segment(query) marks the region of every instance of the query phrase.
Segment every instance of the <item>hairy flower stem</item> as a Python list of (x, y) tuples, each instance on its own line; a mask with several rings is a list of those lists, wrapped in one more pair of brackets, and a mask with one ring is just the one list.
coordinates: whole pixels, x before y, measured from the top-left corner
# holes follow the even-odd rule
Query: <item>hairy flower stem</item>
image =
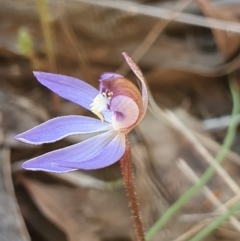
[(121, 169), (123, 177), (124, 183), (128, 197), (129, 202), (129, 206), (131, 211), (133, 221), (136, 235), (137, 237), (137, 241), (145, 241), (144, 235), (143, 228), (139, 212), (138, 204), (136, 194), (134, 189), (133, 174), (131, 159), (131, 151), (128, 139), (126, 141), (126, 149), (125, 153), (121, 159), (120, 162)]

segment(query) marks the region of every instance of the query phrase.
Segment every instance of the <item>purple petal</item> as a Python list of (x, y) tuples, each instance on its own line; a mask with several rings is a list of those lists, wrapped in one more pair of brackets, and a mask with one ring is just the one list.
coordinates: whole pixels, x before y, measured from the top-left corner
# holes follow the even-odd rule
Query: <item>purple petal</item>
[(23, 168), (30, 170), (40, 170), (52, 172), (61, 172), (61, 168), (65, 168), (67, 170), (73, 170), (76, 168), (62, 167), (60, 166), (62, 162), (64, 163), (69, 161), (74, 162), (81, 162), (86, 161), (95, 157), (99, 155), (102, 151), (112, 140), (117, 134), (117, 132), (112, 130), (107, 132), (100, 134), (80, 143), (67, 147), (54, 151), (48, 153), (38, 157), (32, 159), (28, 161), (23, 164)]
[(106, 80), (110, 78), (124, 78), (124, 77), (118, 74), (109, 72), (107, 73), (103, 73), (100, 77), (100, 81), (102, 81)]
[(125, 141), (125, 135), (120, 133), (110, 142), (110, 143), (103, 148), (101, 153), (97, 156), (91, 159), (81, 162), (83, 161), (77, 162), (70, 162), (72, 161), (66, 162), (61, 162), (60, 166), (79, 169), (92, 170), (106, 167), (111, 165), (116, 162), (122, 157), (124, 153), (126, 148)]
[(91, 109), (90, 105), (99, 92), (99, 91), (87, 83), (76, 78), (71, 77), (58, 74), (47, 73), (43, 72), (34, 72), (34, 74), (38, 81), (45, 86), (60, 96), (64, 98), (82, 106), (89, 110)]
[(76, 116), (68, 116), (58, 117), (50, 120), (42, 124), (27, 131), (16, 136), (15, 139), (30, 144), (34, 144), (36, 145), (44, 143), (49, 143), (54, 142), (70, 135), (79, 134), (98, 132), (108, 130), (111, 128), (111, 124), (105, 122), (101, 122), (100, 120), (88, 117), (82, 116)]
[(117, 130), (129, 127), (134, 124), (137, 120), (139, 115), (139, 109), (136, 103), (132, 98), (122, 95), (116, 95), (118, 96), (114, 96), (111, 100), (110, 106), (110, 110), (114, 112), (114, 118), (112, 119), (112, 123), (113, 129)]
[(105, 92), (106, 90), (106, 86), (109, 84), (107, 84), (110, 80), (110, 83), (113, 79), (114, 80), (121, 78), (125, 78), (124, 77), (118, 74), (112, 73), (103, 73), (100, 77), (99, 82), (100, 80), (100, 92)]

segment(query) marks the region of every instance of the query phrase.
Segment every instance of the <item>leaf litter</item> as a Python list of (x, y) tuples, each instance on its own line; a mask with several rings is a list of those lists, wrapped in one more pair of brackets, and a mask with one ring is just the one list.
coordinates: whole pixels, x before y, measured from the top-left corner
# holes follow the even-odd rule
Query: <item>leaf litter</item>
[[(225, 135), (225, 128), (213, 133), (203, 129), (203, 120), (230, 115), (232, 102), (227, 83), (227, 74), (236, 70), (239, 66), (239, 34), (215, 29), (209, 21), (209, 29), (180, 23), (176, 20), (167, 25), (139, 62), (155, 100), (160, 109), (153, 109), (155, 114), (148, 112), (142, 124), (130, 136), (133, 149), (133, 155), (136, 189), (145, 230), (147, 231), (153, 224), (193, 183), (178, 166), (179, 157), (199, 176), (209, 165), (183, 131), (178, 129), (165, 115), (165, 110), (171, 110), (197, 139), (207, 152), (214, 157)], [(121, 177), (118, 164), (96, 171), (76, 172), (67, 177), (48, 174), (23, 172), (20, 164), (27, 159), (54, 149), (74, 144), (77, 140), (69, 138), (58, 143), (31, 149), (27, 146), (19, 145), (13, 142), (13, 136), (56, 115), (53, 104), (51, 93), (36, 83), (32, 75), (33, 59), (21, 56), (16, 47), (16, 33), (20, 27), (27, 27), (34, 41), (35, 57), (41, 65), (40, 70), (49, 71), (41, 30), (39, 25), (36, 6), (28, 0), (1, 2), (0, 49), (0, 72), (1, 76), (0, 89), (2, 93), (0, 101), (1, 129), (4, 134), (3, 143), (11, 152), (11, 156), (14, 184), (22, 214), (18, 213), (19, 217), (23, 216), (33, 240), (83, 240), (90, 241), (133, 240), (133, 229), (125, 195), (121, 182), (116, 188), (113, 182)], [(84, 79), (85, 75), (97, 87), (99, 74), (106, 71), (114, 71), (122, 65), (121, 52), (125, 51), (131, 54), (159, 20), (139, 14), (134, 15), (129, 12), (91, 6), (72, 0), (67, 5), (63, 0), (56, 3), (57, 11), (52, 11), (55, 1), (51, 1), (50, 5), (53, 21), (55, 40), (55, 54), (59, 72)], [(207, 216), (211, 220), (215, 205), (200, 191), (156, 236), (153, 240), (188, 240), (194, 233), (194, 227)], [(235, 1), (221, 1), (221, 3), (209, 1), (198, 1), (198, 4), (192, 3), (183, 11), (193, 15), (199, 14), (203, 19), (214, 18), (239, 23), (237, 12), (230, 11), (231, 7), (240, 7)], [(223, 169), (227, 172), (238, 187), (239, 183), (239, 133), (237, 133), (232, 149), (223, 165)], [(225, 176), (216, 174), (207, 186), (223, 204), (236, 195), (226, 182)], [(205, 240), (236, 240), (240, 234), (229, 221), (219, 228)], [(59, 115), (73, 114), (90, 115), (86, 111), (67, 101), (61, 99)], [(138, 4), (144, 4), (171, 9), (177, 1), (158, 1), (141, 3), (134, 1)], [(1, 201), (1, 206), (7, 211), (6, 203)], [(47, 232), (45, 223), (50, 223)], [(70, 39), (75, 45), (68, 45)], [(129, 74), (129, 79), (134, 79), (133, 75)], [(24, 230), (23, 226), (18, 226), (19, 230)], [(3, 213), (10, 218), (12, 214)], [(179, 239), (186, 233), (186, 238)], [(79, 59), (82, 54), (86, 57)], [(26, 234), (21, 241), (27, 238)]]

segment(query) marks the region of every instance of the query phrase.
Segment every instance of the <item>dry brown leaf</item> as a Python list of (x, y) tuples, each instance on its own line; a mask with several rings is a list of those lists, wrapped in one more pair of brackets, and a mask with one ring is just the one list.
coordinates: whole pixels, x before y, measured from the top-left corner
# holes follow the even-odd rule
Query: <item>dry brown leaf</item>
[[(55, 4), (63, 1), (52, 1), (55, 32), (57, 41), (54, 44), (58, 63), (60, 67), (59, 72), (85, 79), (85, 75), (91, 75), (93, 80), (97, 79), (100, 73), (106, 70), (106, 65), (108, 70), (114, 71), (124, 62), (120, 52), (126, 51), (130, 54), (139, 44), (141, 39), (145, 37), (158, 20), (144, 15), (134, 15), (124, 12), (111, 9), (94, 6), (89, 6), (76, 1), (69, 1), (64, 10), (64, 15), (62, 17)], [(141, 61), (141, 65), (148, 68), (153, 67), (165, 66), (182, 68), (202, 72), (208, 72), (208, 68), (215, 66), (225, 61), (215, 48), (212, 37), (208, 33), (208, 31), (198, 31), (198, 27), (189, 27), (188, 25), (172, 23), (168, 28), (169, 33), (164, 34), (154, 43)], [(29, 0), (20, 0), (15, 4), (8, 4), (5, 0), (0, 0), (0, 14), (2, 17), (2, 24), (0, 27), (0, 32), (3, 36), (0, 40), (0, 46), (16, 52), (16, 30), (23, 26), (27, 27), (34, 40), (37, 54), (41, 56), (44, 51), (42, 35), (40, 29), (35, 3)], [(78, 48), (83, 49), (88, 60), (91, 64), (90, 73), (86, 73), (86, 69), (76, 58), (76, 53), (65, 34), (66, 27), (76, 34), (71, 38), (76, 39), (75, 44)], [(67, 21), (68, 25), (61, 26), (60, 17)], [(209, 48), (211, 52), (211, 57), (209, 57)], [(206, 68), (201, 68), (202, 63)], [(20, 5), (24, 5), (21, 7), (16, 7)]]
[(47, 113), (41, 106), (37, 105), (27, 98), (20, 96), (14, 95), (8, 91), (0, 90), (0, 110), (1, 126), (3, 130), (4, 134), (4, 145), (12, 147), (30, 147), (15, 140), (14, 136), (35, 126), (42, 122), (47, 120), (49, 118)]
[(38, 182), (22, 177), (21, 182), (27, 190), (36, 205), (47, 219), (48, 219), (67, 235), (68, 241), (73, 241), (86, 240), (90, 241), (111, 240), (115, 240), (123, 238), (127, 239), (132, 231), (132, 226), (126, 198), (123, 189), (112, 191), (105, 191), (92, 189), (82, 188), (77, 189), (55, 185), (49, 185)]
[[(226, 31), (216, 29), (212, 28), (212, 31), (215, 38), (215, 40), (219, 48), (226, 57), (230, 57), (239, 49), (240, 45), (240, 34), (238, 33), (234, 33)], [(232, 11), (227, 11), (226, 9), (215, 6), (211, 1), (207, 0), (198, 0), (197, 2), (199, 6), (202, 11), (207, 17), (214, 18), (221, 20), (236, 22), (239, 22), (238, 17), (234, 15)]]
[(12, 181), (10, 162), (9, 150), (5, 149), (1, 147), (0, 150), (0, 240), (3, 241), (30, 241), (25, 225), (18, 207), (14, 193)]

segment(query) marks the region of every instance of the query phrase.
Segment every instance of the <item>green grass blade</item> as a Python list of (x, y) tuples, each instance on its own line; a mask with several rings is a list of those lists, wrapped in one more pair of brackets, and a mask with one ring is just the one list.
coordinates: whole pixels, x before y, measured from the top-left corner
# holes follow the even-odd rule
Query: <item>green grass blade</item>
[[(182, 206), (186, 204), (211, 178), (215, 172), (215, 167), (210, 166), (204, 173), (201, 177), (198, 182), (191, 187), (176, 201), (148, 231), (145, 236), (147, 241), (151, 240), (155, 235), (170, 219), (174, 214), (182, 208)], [(233, 106), (232, 111), (230, 124), (225, 137), (223, 144), (220, 149), (215, 159), (218, 164), (222, 163), (232, 144), (234, 139), (237, 128), (238, 121), (237, 120), (237, 115), (240, 111), (240, 94), (235, 82), (230, 78), (229, 84), (233, 102)]]

